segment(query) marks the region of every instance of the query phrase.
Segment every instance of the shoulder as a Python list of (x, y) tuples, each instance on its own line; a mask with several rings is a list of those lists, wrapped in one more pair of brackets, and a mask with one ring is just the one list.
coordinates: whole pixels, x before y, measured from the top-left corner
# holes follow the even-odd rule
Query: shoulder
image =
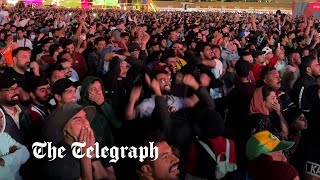
[(45, 173), (48, 178), (63, 179), (79, 179), (81, 176), (81, 165), (80, 160), (75, 158), (69, 150), (65, 146), (60, 143), (56, 146), (62, 147), (62, 146), (66, 148), (66, 152), (64, 157), (62, 158), (57, 157), (57, 158), (52, 161), (47, 161), (44, 163), (44, 167)]
[(137, 106), (143, 106), (154, 105), (155, 103), (155, 98), (153, 95), (152, 97), (145, 99)]

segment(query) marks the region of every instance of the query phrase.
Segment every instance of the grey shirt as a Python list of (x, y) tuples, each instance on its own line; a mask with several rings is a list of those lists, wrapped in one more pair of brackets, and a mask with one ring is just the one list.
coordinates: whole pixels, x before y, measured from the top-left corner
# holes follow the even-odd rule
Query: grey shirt
[[(152, 97), (144, 100), (136, 107), (136, 109), (139, 113), (140, 114), (140, 118), (149, 117), (150, 117), (155, 107), (155, 97), (153, 94)], [(186, 107), (186, 100), (183, 98), (177, 97), (172, 95), (168, 95), (167, 98), (167, 103), (168, 109), (172, 109), (169, 111), (173, 112), (177, 111)]]

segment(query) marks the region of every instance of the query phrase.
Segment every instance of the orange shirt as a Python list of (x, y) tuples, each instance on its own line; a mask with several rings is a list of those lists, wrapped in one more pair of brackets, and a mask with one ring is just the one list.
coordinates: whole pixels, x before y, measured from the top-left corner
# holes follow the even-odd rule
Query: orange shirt
[[(8, 67), (12, 67), (13, 65), (12, 51), (14, 50), (11, 49), (5, 53), (4, 56), (6, 60), (7, 66)], [(3, 51), (4, 51), (4, 49), (3, 47), (0, 51), (0, 52)]]

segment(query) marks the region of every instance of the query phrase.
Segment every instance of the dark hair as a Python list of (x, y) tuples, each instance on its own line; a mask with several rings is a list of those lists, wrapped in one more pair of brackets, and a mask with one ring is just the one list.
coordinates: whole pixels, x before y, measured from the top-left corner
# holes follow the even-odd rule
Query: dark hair
[(270, 96), (271, 92), (275, 92), (274, 91), (271, 87), (263, 86), (262, 89), (263, 100), (265, 101), (268, 96)]
[(102, 37), (97, 37), (94, 41), (94, 45), (98, 45), (100, 43), (98, 42), (104, 41), (106, 40)]
[(20, 47), (18, 48), (13, 50), (12, 53), (12, 57), (16, 57), (19, 52), (22, 51), (31, 51), (31, 49), (27, 47)]
[(276, 68), (267, 66), (266, 66), (263, 68), (262, 69), (260, 73), (260, 79), (263, 80), (264, 80), (269, 73), (270, 72), (274, 70), (276, 70)]
[(49, 78), (50, 79), (53, 74), (54, 71), (64, 71), (64, 69), (62, 65), (57, 63), (56, 64), (49, 66), (47, 74), (47, 78)]
[(236, 74), (240, 77), (248, 77), (251, 69), (251, 64), (247, 61), (242, 61), (238, 60), (235, 65)]
[(285, 120), (287, 121), (289, 126), (296, 121), (298, 117), (302, 115), (303, 113), (298, 107), (292, 106), (288, 108), (284, 113)]
[(293, 50), (289, 52), (287, 58), (288, 56), (289, 63), (290, 61), (293, 57), (294, 54), (297, 53), (299, 54), (299, 52), (295, 50)]
[(70, 53), (64, 50), (65, 51), (60, 52), (57, 57), (57, 61), (60, 61), (61, 60), (63, 55), (66, 54), (70, 54)]
[[(163, 142), (167, 142), (166, 138), (162, 132), (158, 130), (158, 131), (153, 132), (148, 135), (144, 136), (146, 137), (148, 137), (143, 140), (142, 146), (144, 147), (148, 147), (150, 142), (153, 142), (154, 144), (154, 146), (159, 143)], [(147, 164), (152, 165), (152, 162), (150, 158), (148, 157), (142, 162), (139, 161), (137, 165), (137, 170), (140, 170), (142, 166)]]
[(52, 44), (54, 45), (50, 45), (49, 50), (49, 55), (52, 57), (57, 50), (59, 49), (60, 45), (58, 44)]
[(166, 63), (168, 58), (175, 57), (176, 57), (176, 55), (173, 49), (168, 49), (164, 51), (160, 59), (160, 62), (165, 63)]
[(60, 63), (69, 62), (68, 60), (64, 58), (61, 58), (57, 60), (57, 63), (62, 64)]
[(306, 69), (311, 66), (312, 61), (316, 60), (316, 57), (312, 55), (308, 55), (310, 56), (306, 56), (302, 58), (301, 63), (299, 67), (300, 73), (302, 75), (306, 75), (307, 70)]
[(241, 53), (241, 59), (239, 60), (243, 60), (243, 57), (246, 56), (252, 55), (250, 52), (244, 51)]
[(65, 47), (70, 45), (75, 43), (74, 42), (74, 41), (70, 39), (66, 39), (63, 44), (63, 49), (67, 48)]
[(201, 42), (203, 41), (199, 42), (198, 42), (195, 48), (196, 54), (198, 56), (200, 56), (200, 52), (203, 52), (206, 46), (207, 48), (207, 46), (211, 47), (209, 43), (205, 42)]

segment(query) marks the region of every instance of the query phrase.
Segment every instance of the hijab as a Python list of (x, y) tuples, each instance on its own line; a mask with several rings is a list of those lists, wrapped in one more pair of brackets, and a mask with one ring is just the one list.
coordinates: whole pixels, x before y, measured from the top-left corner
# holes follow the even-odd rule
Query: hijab
[(264, 87), (261, 87), (256, 89), (251, 100), (249, 113), (250, 115), (252, 114), (256, 114), (260, 113), (265, 115), (269, 115), (269, 111), (266, 107), (264, 103), (263, 95), (262, 92), (262, 88)]

